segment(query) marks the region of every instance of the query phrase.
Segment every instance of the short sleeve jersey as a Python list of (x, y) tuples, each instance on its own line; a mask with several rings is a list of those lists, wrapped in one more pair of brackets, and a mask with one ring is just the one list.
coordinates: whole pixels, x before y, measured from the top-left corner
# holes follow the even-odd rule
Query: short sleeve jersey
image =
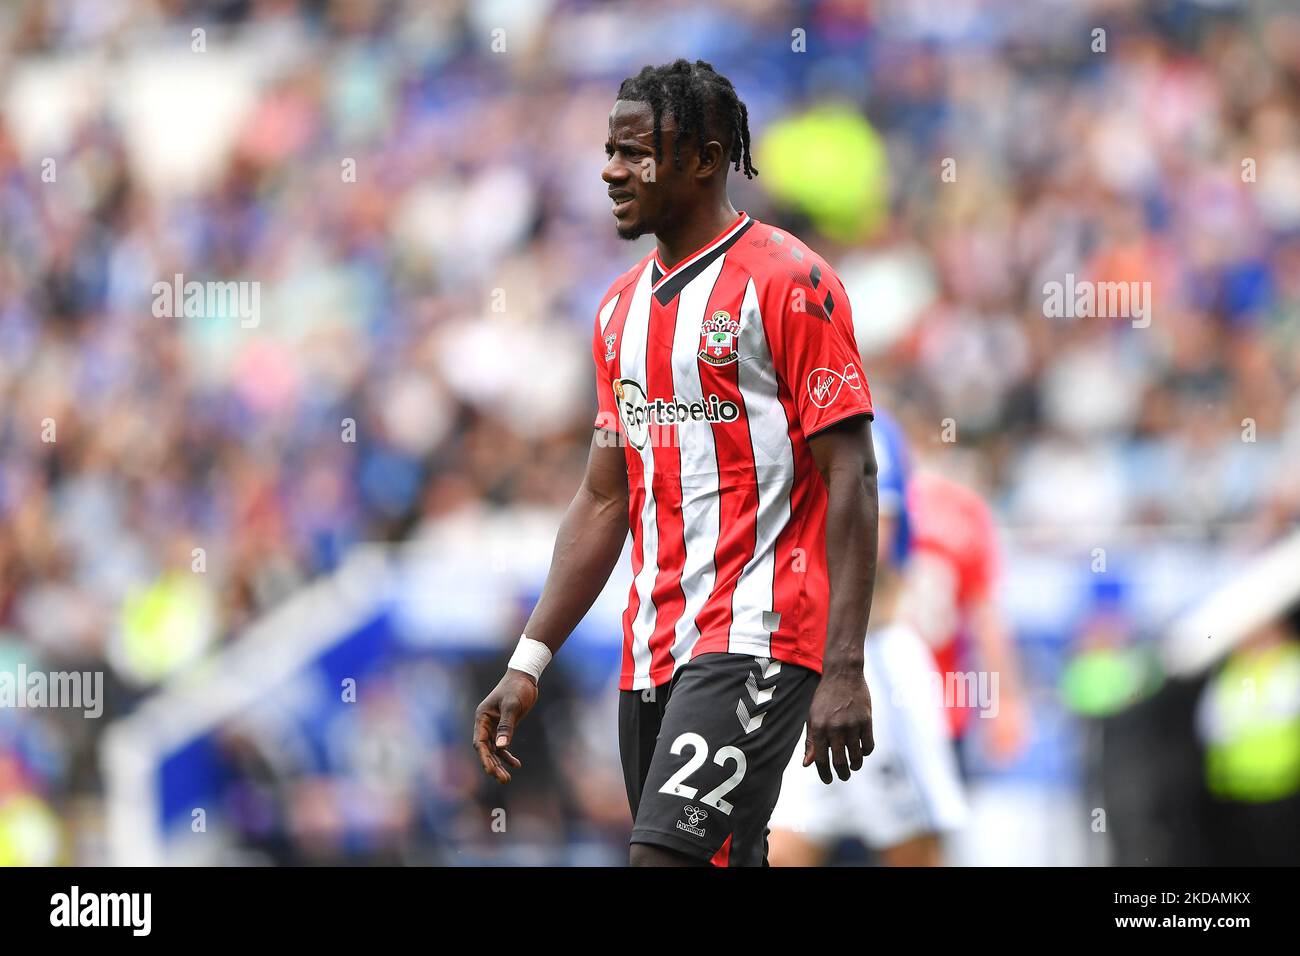
[(629, 479), (633, 580), (623, 621), (624, 651), (620, 687), (637, 690), (663, 684), (693, 655), (720, 650), (785, 661), (820, 671), (827, 626), (828, 577), (825, 565), (826, 489), (809, 449), (809, 437), (844, 419), (872, 414), (872, 403), (854, 337), (850, 304), (842, 283), (825, 261), (789, 233), (762, 223), (742, 212), (729, 227), (702, 248), (667, 270), (653, 252), (613, 283), (599, 306), (593, 341), (599, 410), (595, 424), (617, 435), (625, 450)]

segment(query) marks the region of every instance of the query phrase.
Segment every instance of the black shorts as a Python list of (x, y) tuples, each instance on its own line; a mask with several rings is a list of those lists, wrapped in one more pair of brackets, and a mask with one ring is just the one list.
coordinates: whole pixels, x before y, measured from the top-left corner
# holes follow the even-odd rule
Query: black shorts
[(620, 692), (619, 737), (625, 784), (634, 821), (630, 842), (659, 845), (698, 860), (726, 866), (760, 866), (766, 863), (768, 822), (778, 797), (783, 774), (795, 747), (802, 743), (802, 732), (819, 676), (807, 667), (732, 653), (708, 653), (690, 660), (678, 670), (671, 681), (654, 689)]

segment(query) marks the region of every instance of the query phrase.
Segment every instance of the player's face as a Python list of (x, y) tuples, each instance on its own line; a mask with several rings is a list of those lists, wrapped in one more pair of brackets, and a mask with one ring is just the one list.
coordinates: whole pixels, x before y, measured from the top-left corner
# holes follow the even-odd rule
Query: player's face
[(634, 239), (672, 222), (694, 161), (683, 148), (683, 170), (674, 169), (672, 158), (677, 129), (671, 115), (661, 116), (661, 146), (664, 162), (656, 162), (653, 133), (653, 113), (648, 103), (617, 100), (610, 114), (606, 153), (609, 159), (601, 175), (607, 184), (618, 234), (622, 239)]

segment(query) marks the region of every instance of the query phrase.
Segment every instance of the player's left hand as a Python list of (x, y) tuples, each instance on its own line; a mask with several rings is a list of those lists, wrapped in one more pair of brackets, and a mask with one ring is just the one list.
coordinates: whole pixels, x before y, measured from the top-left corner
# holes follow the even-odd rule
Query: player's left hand
[(841, 780), (848, 780), (852, 771), (861, 770), (863, 757), (870, 754), (874, 748), (870, 693), (860, 667), (855, 670), (824, 673), (813, 698), (809, 713), (803, 766), (808, 767), (815, 762), (821, 779), (827, 785), (833, 781), (831, 766)]

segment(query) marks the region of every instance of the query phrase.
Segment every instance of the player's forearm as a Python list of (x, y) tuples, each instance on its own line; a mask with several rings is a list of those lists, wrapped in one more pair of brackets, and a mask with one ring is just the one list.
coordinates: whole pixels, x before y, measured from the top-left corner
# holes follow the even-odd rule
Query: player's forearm
[(972, 631), (979, 656), (983, 667), (998, 675), (1001, 692), (1013, 696), (1019, 696), (1021, 681), (1015, 651), (1001, 614), (991, 601), (985, 600), (977, 604), (972, 611)]
[(621, 553), (628, 531), (626, 498), (602, 497), (584, 483), (567, 509), (558, 531), (549, 572), (540, 597), (524, 629), (528, 637), (544, 643), (554, 654), (590, 609), (606, 583)]
[(835, 468), (828, 474), (828, 496), (826, 544), (829, 582), (828, 626), (823, 665), (824, 674), (831, 676), (845, 672), (861, 677), (864, 660), (864, 642), (869, 620), (876, 573), (878, 501), (874, 467), (865, 476), (857, 469)]

